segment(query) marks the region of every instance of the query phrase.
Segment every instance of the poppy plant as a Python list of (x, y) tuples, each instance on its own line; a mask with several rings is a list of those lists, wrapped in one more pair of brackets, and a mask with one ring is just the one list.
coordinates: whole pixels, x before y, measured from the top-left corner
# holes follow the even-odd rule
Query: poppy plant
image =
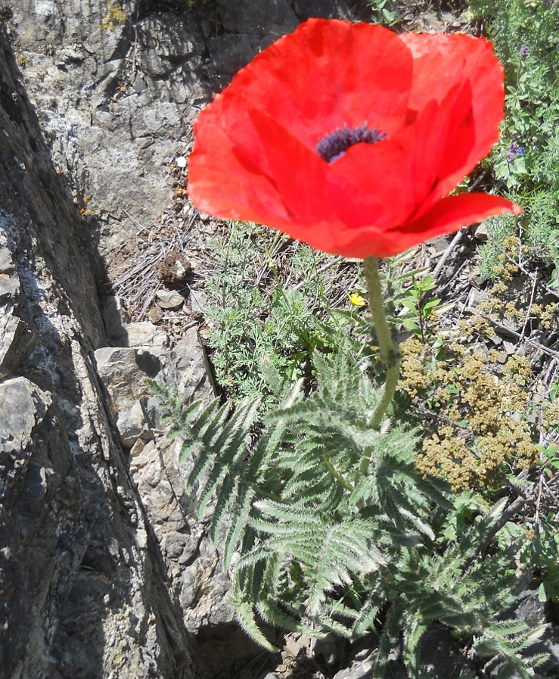
[(399, 36), (381, 26), (335, 20), (311, 19), (267, 48), (235, 76), (229, 86), (199, 115), (195, 125), (195, 144), (190, 159), (189, 196), (204, 212), (220, 217), (258, 222), (278, 229), (318, 249), (335, 254), (360, 258), (391, 256), (421, 242), (497, 214), (522, 211), (518, 206), (498, 196), (479, 193), (449, 194), (487, 153), (497, 140), (504, 107), (503, 72), (488, 41), (461, 34), (404, 34)]

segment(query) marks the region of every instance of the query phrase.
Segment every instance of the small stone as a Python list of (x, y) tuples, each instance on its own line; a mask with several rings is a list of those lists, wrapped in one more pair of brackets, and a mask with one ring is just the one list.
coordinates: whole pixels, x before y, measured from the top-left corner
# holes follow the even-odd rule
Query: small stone
[(175, 162), (177, 166), (182, 168), (186, 167), (187, 162), (185, 157), (184, 156), (180, 156), (175, 159)]
[(147, 443), (147, 441), (139, 437), (132, 447), (130, 451), (130, 456), (133, 458), (138, 457), (143, 451)]
[(141, 436), (145, 424), (146, 424), (143, 410), (139, 401), (128, 411), (118, 413), (116, 425), (120, 435), (121, 444), (126, 448), (131, 448)]
[(127, 324), (126, 329), (129, 347), (149, 347), (157, 351), (163, 351), (167, 340), (166, 332), (156, 326), (150, 321), (145, 321)]
[(480, 242), (485, 243), (488, 239), (488, 232), (486, 224), (483, 222), (475, 228), (474, 234), (474, 238)]
[(197, 313), (203, 314), (207, 305), (207, 300), (208, 298), (206, 293), (200, 290), (194, 290), (190, 289), (190, 304), (192, 312)]
[(130, 466), (133, 473), (144, 468), (153, 462), (155, 456), (156, 458), (157, 456), (155, 444), (153, 440), (146, 442), (140, 438), (139, 438), (130, 450)]
[(128, 411), (137, 403), (138, 399), (149, 394), (149, 390), (145, 378), (149, 377), (156, 378), (158, 365), (160, 366), (159, 358), (154, 354), (147, 352), (140, 352), (133, 348), (102, 347), (94, 352), (98, 375), (103, 382), (110, 396), (112, 408), (115, 413)]
[(160, 306), (155, 306), (150, 309), (147, 314), (151, 322), (155, 324), (159, 322), (163, 317), (164, 313)]
[(480, 272), (479, 267), (475, 266), (469, 274), (467, 278), (471, 285), (475, 286), (476, 288), (481, 289), (487, 280), (484, 276), (482, 276)]
[(159, 306), (165, 309), (175, 310), (179, 308), (183, 305), (184, 301), (184, 297), (179, 293), (175, 291), (159, 290), (156, 294), (159, 300)]
[(138, 76), (135, 80), (133, 85), (134, 89), (137, 94), (141, 94), (143, 92), (147, 89), (147, 86), (145, 82), (142, 78)]
[(499, 361), (503, 363), (507, 361), (506, 360), (507, 355), (511, 355), (515, 354), (517, 348), (517, 344), (506, 340), (504, 340), (503, 343), (503, 347), (506, 353), (505, 356), (505, 361)]
[(503, 344), (503, 339), (498, 335), (494, 333), (489, 339), (495, 346), (499, 346)]
[(108, 338), (113, 346), (126, 346), (127, 334), (124, 326), (130, 322), (130, 318), (126, 310), (123, 305), (121, 298), (117, 296), (109, 296), (104, 299), (102, 305), (103, 317)]
[(18, 361), (21, 357), (24, 347), (21, 346), (22, 342), (22, 336), (25, 329), (26, 325), (20, 318), (10, 315), (6, 315), (0, 318), (0, 378), (7, 376), (12, 369), (17, 365)]
[(472, 287), (468, 296), (467, 305), (468, 308), (473, 308), (479, 305), (483, 301), (487, 300), (489, 297), (487, 293), (476, 288)]
[(325, 635), (317, 639), (314, 648), (314, 655), (323, 658), (328, 665), (331, 665), (339, 660), (344, 655), (346, 648), (346, 639), (339, 636), (334, 633), (330, 632)]
[(52, 401), (50, 394), (41, 390), (33, 383), (23, 377), (19, 377), (3, 382), (0, 386), (0, 452), (22, 451), (30, 442), (33, 428), (42, 420)]
[(433, 248), (435, 254), (440, 252), (444, 252), (448, 247), (449, 243), (447, 237), (441, 236), (443, 237), (438, 237), (429, 241), (429, 245)]

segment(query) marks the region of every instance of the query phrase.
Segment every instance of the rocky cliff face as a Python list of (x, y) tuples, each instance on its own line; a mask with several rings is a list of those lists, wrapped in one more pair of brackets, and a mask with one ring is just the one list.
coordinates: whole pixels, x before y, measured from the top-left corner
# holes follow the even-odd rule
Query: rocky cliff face
[(131, 676), (192, 677), (189, 637), (166, 587), (166, 575), (156, 537), (135, 488), (107, 413), (107, 405), (91, 360), (91, 351), (104, 342), (103, 322), (100, 316), (91, 239), (67, 188), (53, 166), (35, 114), (19, 78), (17, 65), (2, 35), (0, 46), (0, 310), (0, 437), (0, 677), (69, 677)]
[(182, 0), (2, 0), (0, 46), (0, 679), (146, 677), (177, 678), (225, 676), (233, 662), (256, 652), (232, 624), (233, 614), (224, 597), (229, 583), (218, 567), (217, 553), (205, 535), (205, 524), (192, 517), (173, 449), (164, 439), (143, 378), (157, 376), (199, 398), (212, 396), (195, 327), (170, 351), (165, 333), (148, 323), (127, 324), (127, 318), (114, 312), (114, 298), (100, 300), (98, 292), (111, 290), (104, 270), (113, 255), (133, 247), (139, 229), (157, 220), (174, 195), (167, 179), (167, 166), (189, 150), (191, 122), (200, 108), (254, 54), (311, 14), (340, 15), (350, 11), (337, 0), (269, 0), (232, 2), (217, 15), (186, 7)]
[(140, 225), (156, 220), (169, 203), (170, 194), (164, 171), (174, 158), (189, 149), (191, 123), (200, 109), (252, 56), (311, 15), (350, 15), (344, 0), (228, 0), (217, 15), (206, 10), (203, 1), (167, 0), (92, 0), (88, 3), (71, 0), (4, 0), (13, 11), (14, 45), (23, 80), (37, 111), (57, 169), (67, 174), (79, 199), (90, 198), (86, 211), (100, 220), (101, 249), (106, 256), (134, 238)]

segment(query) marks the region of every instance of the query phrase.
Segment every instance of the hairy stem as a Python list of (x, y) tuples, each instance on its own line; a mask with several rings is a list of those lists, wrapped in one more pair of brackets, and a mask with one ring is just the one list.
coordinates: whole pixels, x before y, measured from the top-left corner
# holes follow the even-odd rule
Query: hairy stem
[[(385, 314), (382, 296), (382, 291), (377, 258), (369, 257), (364, 260), (364, 271), (367, 282), (369, 295), (369, 305), (375, 328), (379, 345), (380, 358), (386, 369), (386, 377), (380, 399), (373, 413), (370, 427), (379, 430), (385, 414), (394, 396), (399, 378), (399, 370), (401, 355), (398, 344), (394, 341)], [(367, 457), (363, 457), (360, 467), (360, 472), (367, 473), (370, 461)]]

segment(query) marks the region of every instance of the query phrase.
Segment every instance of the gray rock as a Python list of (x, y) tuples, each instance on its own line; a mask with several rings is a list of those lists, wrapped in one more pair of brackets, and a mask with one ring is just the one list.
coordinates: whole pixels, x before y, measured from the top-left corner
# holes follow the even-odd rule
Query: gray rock
[(41, 390), (34, 384), (24, 377), (19, 377), (0, 383), (0, 452), (20, 451), (26, 448), (31, 440), (32, 433), (35, 427), (43, 418), (52, 402), (50, 394)]
[(120, 441), (124, 448), (132, 448), (133, 446), (140, 437), (147, 438), (151, 436), (141, 403), (138, 402), (128, 411), (118, 413), (116, 419), (116, 425), (120, 435)]
[[(130, 411), (142, 397), (149, 395), (149, 389), (145, 381), (145, 377), (155, 377), (158, 373), (145, 367), (150, 357), (152, 365), (158, 366), (158, 358), (146, 352), (139, 354), (135, 348), (124, 348), (106, 347), (94, 351), (99, 376), (103, 382), (110, 396), (113, 409), (115, 413)], [(140, 367), (139, 362), (144, 361), (144, 370)]]
[(0, 274), (5, 274), (9, 276), (13, 274), (15, 270), (10, 251), (4, 247), (0, 247)]
[(347, 640), (332, 632), (329, 632), (324, 636), (317, 639), (314, 648), (314, 655), (321, 657), (330, 666), (341, 659), (345, 653), (347, 645)]
[(300, 22), (287, 0), (265, 0), (255, 3), (250, 0), (241, 0), (234, 3), (227, 3), (221, 15), (224, 28), (227, 33), (236, 34), (252, 34), (260, 36), (272, 34), (278, 37), (295, 29)]
[(365, 660), (367, 661), (354, 662), (350, 668), (346, 668), (336, 673), (333, 679), (371, 679), (374, 675), (374, 662), (370, 660)]
[(184, 302), (184, 297), (179, 293), (175, 291), (159, 290), (156, 294), (158, 299), (158, 303), (161, 308), (166, 309), (172, 310), (180, 308)]
[(208, 400), (214, 397), (215, 391), (203, 348), (199, 340), (197, 329), (193, 327), (186, 331), (184, 338), (175, 345), (163, 372), (163, 376), (166, 383), (175, 387), (179, 393), (184, 394), (186, 401), (193, 400)]
[(258, 36), (248, 35), (234, 35), (226, 33), (226, 34), (213, 37), (208, 40), (208, 48), (216, 66), (219, 71), (229, 76), (233, 76), (239, 69), (247, 65), (247, 64), (259, 50), (260, 40)]
[[(79, 130), (90, 123), (89, 112), (67, 106), (70, 98), (90, 87), (84, 106), (93, 105), (96, 95), (87, 60), (68, 64), (67, 72), (53, 64), (60, 50), (81, 35), (84, 49), (99, 50), (99, 75), (102, 79), (104, 60), (117, 59), (124, 33), (117, 24), (112, 30), (99, 28), (114, 4), (98, 0), (84, 3), (44, 0), (25, 4), (14, 0), (14, 23), (19, 34), (0, 32), (0, 125), (2, 131), (0, 174), (0, 248), (8, 246), (17, 265), (20, 284), (18, 313), (34, 340), (29, 353), (17, 351), (19, 377), (0, 381), (0, 429), (3, 433), (0, 454), (0, 679), (135, 677), (193, 679), (201, 675), (192, 668), (193, 643), (178, 609), (153, 529), (146, 523), (144, 510), (131, 481), (126, 459), (107, 417), (108, 404), (92, 365), (91, 352), (106, 342), (96, 287), (108, 283), (96, 257), (94, 240), (73, 201), (69, 184), (55, 168), (43, 137), (54, 130), (49, 123), (40, 128), (37, 114), (27, 96), (10, 46), (17, 43), (30, 54), (30, 70), (23, 75), (38, 107), (56, 97), (61, 103), (53, 119), (61, 134), (51, 142), (63, 166), (77, 169), (76, 183), (83, 185), (84, 160), (79, 158)], [(7, 325), (7, 345), (13, 346), (13, 327)], [(62, 91), (71, 84), (73, 96)]]
[(19, 279), (15, 274), (10, 277), (5, 277), (1, 274), (0, 279), (0, 304), (12, 304), (16, 301), (20, 288)]
[(0, 318), (0, 379), (7, 376), (23, 358), (28, 342), (24, 342), (23, 337), (26, 325), (20, 318), (7, 314)]
[(474, 237), (475, 239), (483, 243), (487, 241), (489, 236), (488, 232), (488, 228), (486, 223), (482, 223), (475, 226)]
[(294, 0), (292, 7), (300, 20), (304, 21), (312, 17), (326, 18), (328, 19), (332, 18), (353, 19), (352, 13), (345, 0)]
[(165, 331), (159, 328), (149, 321), (142, 321), (128, 324), (125, 328), (127, 338), (128, 346), (148, 349), (155, 354), (160, 355), (166, 353), (167, 336)]
[(143, 49), (139, 54), (139, 58), (142, 69), (151, 76), (160, 76), (170, 73), (175, 67), (178, 61), (185, 60), (199, 53), (203, 48), (202, 37), (194, 25), (187, 25), (178, 21), (171, 15), (147, 16), (137, 24), (138, 40)]
[(204, 313), (208, 303), (208, 296), (206, 292), (202, 290), (194, 290), (190, 289), (190, 304), (192, 312), (200, 313)]

